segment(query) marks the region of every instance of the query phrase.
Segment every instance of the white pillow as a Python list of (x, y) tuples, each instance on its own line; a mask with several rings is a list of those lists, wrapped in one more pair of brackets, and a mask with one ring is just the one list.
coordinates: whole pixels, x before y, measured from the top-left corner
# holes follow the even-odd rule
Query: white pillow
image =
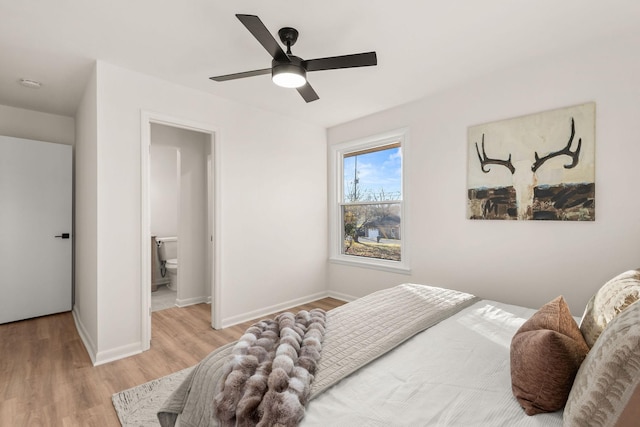
[(610, 321), (587, 355), (576, 375), (564, 412), (564, 425), (570, 427), (603, 426), (638, 426), (640, 394), (640, 302), (635, 302)]
[(640, 270), (629, 270), (613, 278), (603, 285), (593, 296), (588, 303), (585, 309), (580, 325), (580, 329), (589, 347), (593, 346), (597, 339), (610, 321), (631, 304), (640, 299)]

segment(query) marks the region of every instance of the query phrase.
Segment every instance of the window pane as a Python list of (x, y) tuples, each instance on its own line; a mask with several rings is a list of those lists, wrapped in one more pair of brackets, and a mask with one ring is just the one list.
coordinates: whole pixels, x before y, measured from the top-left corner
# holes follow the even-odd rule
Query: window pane
[(381, 147), (377, 149), (351, 153), (343, 157), (343, 202), (402, 200), (402, 156), (401, 147), (396, 144)]
[(399, 203), (387, 204), (373, 204), (343, 205), (342, 210), (343, 236), (343, 254), (349, 255), (397, 261), (401, 261), (401, 207)]

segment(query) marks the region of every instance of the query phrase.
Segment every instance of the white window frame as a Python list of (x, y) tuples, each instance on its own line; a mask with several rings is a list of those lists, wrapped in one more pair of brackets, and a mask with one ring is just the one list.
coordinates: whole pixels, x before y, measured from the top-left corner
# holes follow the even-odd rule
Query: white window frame
[[(408, 128), (401, 128), (387, 132), (366, 137), (360, 139), (333, 144), (328, 147), (329, 173), (329, 253), (329, 262), (406, 274), (411, 274), (409, 250), (410, 231), (408, 217), (408, 189), (407, 180), (409, 136)], [(400, 143), (402, 151), (402, 173), (401, 186), (402, 190), (401, 213), (401, 261), (396, 261), (349, 255), (343, 254), (344, 239), (343, 234), (342, 212), (344, 176), (343, 165), (344, 155), (350, 153), (388, 145), (396, 142)]]

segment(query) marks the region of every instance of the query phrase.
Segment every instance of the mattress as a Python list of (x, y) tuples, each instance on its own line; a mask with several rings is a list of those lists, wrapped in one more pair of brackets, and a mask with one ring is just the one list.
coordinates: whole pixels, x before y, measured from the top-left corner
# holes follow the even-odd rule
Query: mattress
[(511, 388), (509, 351), (511, 339), (517, 330), (536, 310), (487, 300), (481, 300), (434, 326), (422, 332), (344, 379), (311, 401), (300, 426), (539, 426), (550, 427), (562, 425), (562, 411), (532, 416), (527, 416), (513, 396)]

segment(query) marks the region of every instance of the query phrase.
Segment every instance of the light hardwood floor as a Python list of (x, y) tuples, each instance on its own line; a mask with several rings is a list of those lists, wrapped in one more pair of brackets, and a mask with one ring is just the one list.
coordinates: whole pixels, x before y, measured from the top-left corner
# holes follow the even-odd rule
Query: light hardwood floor
[[(259, 319), (220, 330), (210, 328), (210, 306), (205, 303), (182, 308), (172, 308), (152, 313), (152, 341), (150, 350), (135, 356), (94, 367), (80, 339), (70, 312), (0, 325), (0, 426), (101, 426), (120, 426), (111, 401), (112, 394), (194, 365), (215, 348), (239, 338), (247, 327)], [(290, 311), (317, 308), (329, 310), (345, 303), (332, 298), (324, 299), (290, 309)]]

